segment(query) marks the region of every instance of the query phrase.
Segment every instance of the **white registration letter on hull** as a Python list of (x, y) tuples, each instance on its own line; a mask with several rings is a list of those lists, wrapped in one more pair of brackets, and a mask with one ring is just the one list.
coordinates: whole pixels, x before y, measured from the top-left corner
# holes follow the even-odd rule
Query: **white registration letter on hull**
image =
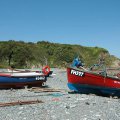
[(36, 80), (45, 80), (45, 77), (43, 76), (40, 76), (36, 77)]
[(71, 70), (71, 74), (73, 75), (80, 76), (82, 77), (84, 74), (84, 72), (77, 71), (75, 70)]

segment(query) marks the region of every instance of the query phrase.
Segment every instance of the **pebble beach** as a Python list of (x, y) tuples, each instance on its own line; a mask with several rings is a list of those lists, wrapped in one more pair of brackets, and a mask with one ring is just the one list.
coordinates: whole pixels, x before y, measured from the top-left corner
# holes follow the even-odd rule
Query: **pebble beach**
[(120, 120), (120, 99), (115, 99), (111, 97), (97, 96), (99, 95), (91, 94), (77, 94), (79, 93), (74, 94), (70, 94), (67, 85), (67, 77), (66, 70), (57, 69), (53, 69), (53, 75), (47, 78), (47, 83), (46, 81), (45, 87), (55, 89), (59, 89), (62, 91), (58, 92), (44, 92), (31, 90), (31, 88), (17, 89), (9, 89), (5, 90), (5, 89), (0, 90), (0, 103), (4, 103), (20, 101), (30, 101), (35, 100), (42, 101), (42, 103), (31, 104), (21, 105), (8, 106), (0, 107), (0, 120)]

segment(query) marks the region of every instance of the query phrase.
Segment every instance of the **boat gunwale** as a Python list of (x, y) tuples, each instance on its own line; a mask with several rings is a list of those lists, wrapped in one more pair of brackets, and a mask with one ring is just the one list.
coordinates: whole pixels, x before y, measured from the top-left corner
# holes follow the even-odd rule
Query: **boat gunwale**
[(88, 69), (84, 70), (86, 69), (82, 69), (71, 67), (66, 67), (68, 68), (76, 70), (83, 72), (84, 72), (95, 75), (100, 76), (106, 78), (108, 78), (118, 80), (120, 81), (120, 78), (118, 78), (111, 76), (105, 75), (107, 76), (99, 74), (92, 71), (86, 70)]

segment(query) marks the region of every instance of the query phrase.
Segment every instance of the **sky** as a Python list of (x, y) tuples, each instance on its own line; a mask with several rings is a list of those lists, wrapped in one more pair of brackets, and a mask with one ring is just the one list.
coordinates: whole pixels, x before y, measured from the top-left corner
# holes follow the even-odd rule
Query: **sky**
[(14, 40), (18, 41), (21, 40), (27, 42), (35, 42), (43, 40), (57, 43), (72, 44), (76, 44), (86, 46), (94, 47), (96, 46), (101, 47), (106, 49), (111, 53), (109, 54), (114, 55), (120, 58), (120, 4), (120, 0), (0, 0), (0, 41), (9, 40)]

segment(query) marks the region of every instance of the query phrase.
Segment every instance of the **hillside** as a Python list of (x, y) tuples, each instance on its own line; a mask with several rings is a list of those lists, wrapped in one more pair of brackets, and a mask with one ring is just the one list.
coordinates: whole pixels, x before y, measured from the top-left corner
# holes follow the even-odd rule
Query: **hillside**
[(87, 47), (79, 45), (60, 44), (56, 43), (52, 43), (45, 41), (39, 41), (36, 43), (29, 42), (27, 43), (22, 41), (18, 41), (11, 40), (7, 41), (1, 41), (0, 44), (0, 65), (1, 69), (3, 67), (14, 66), (18, 68), (31, 68), (32, 66), (39, 67), (47, 64), (51, 66), (52, 67), (65, 67), (72, 62), (75, 57), (78, 56), (80, 57), (83, 62), (84, 60), (85, 66), (89, 66), (97, 62), (98, 62), (99, 58), (101, 58), (105, 59), (105, 63), (107, 66), (111, 66), (115, 63), (117, 63), (114, 61), (118, 61), (119, 64), (119, 59), (114, 56), (110, 55), (108, 51), (106, 49), (97, 47)]

